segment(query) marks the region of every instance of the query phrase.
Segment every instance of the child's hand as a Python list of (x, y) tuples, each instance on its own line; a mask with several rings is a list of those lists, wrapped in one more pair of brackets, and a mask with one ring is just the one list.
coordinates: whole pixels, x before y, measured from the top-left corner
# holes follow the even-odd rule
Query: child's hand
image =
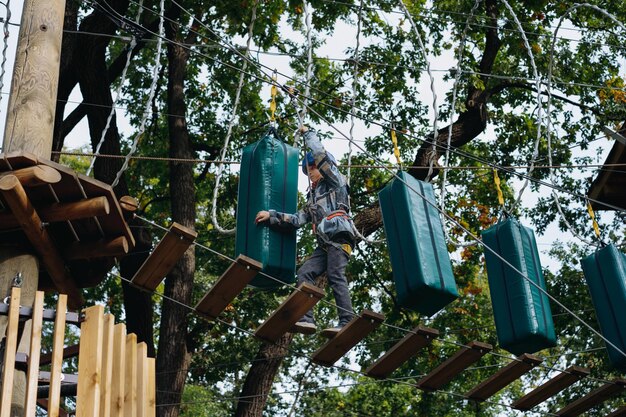
[(259, 211), (256, 216), (255, 218), (255, 222), (256, 224), (265, 222), (269, 220), (270, 216), (269, 212), (267, 211)]

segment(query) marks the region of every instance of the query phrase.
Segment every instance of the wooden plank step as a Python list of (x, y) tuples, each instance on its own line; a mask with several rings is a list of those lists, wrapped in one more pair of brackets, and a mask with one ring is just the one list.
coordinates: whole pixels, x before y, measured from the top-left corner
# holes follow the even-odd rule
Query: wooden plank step
[(480, 383), (466, 394), (466, 398), (472, 399), (481, 402), (486, 400), (505, 387), (540, 364), (544, 360), (539, 357), (531, 354), (524, 354), (519, 356), (514, 360), (487, 379)]
[(318, 349), (313, 355), (312, 360), (316, 363), (325, 366), (331, 366), (384, 321), (384, 315), (365, 310), (360, 315), (355, 317), (337, 333), (337, 335), (331, 339)]
[(418, 382), (417, 387), (423, 390), (437, 390), (452, 380), (456, 376), (468, 367), (479, 360), (483, 356), (493, 349), (492, 345), (476, 341), (472, 341), (468, 346), (464, 346), (451, 357), (436, 368)]
[(169, 230), (133, 277), (132, 282), (136, 285), (149, 290), (153, 292), (163, 279), (167, 275), (193, 242), (197, 236), (196, 232), (188, 228), (177, 223), (173, 223)]
[(257, 261), (243, 255), (239, 255), (213, 286), (196, 306), (195, 308), (197, 312), (205, 316), (213, 319), (217, 318), (232, 301), (246, 286), (262, 268), (262, 264)]
[(433, 339), (439, 336), (439, 331), (428, 327), (418, 326), (397, 343), (375, 362), (369, 366), (365, 372), (370, 377), (381, 379), (388, 377), (392, 373), (399, 367), (425, 347), (431, 344)]
[(527, 411), (570, 386), (581, 379), (589, 375), (590, 371), (589, 369), (576, 366), (570, 366), (566, 370), (517, 400), (512, 405), (513, 408), (523, 411)]
[(626, 405), (625, 405), (616, 410), (607, 416), (608, 417), (626, 417)]
[(294, 324), (324, 296), (324, 291), (317, 287), (305, 282), (301, 284), (255, 332), (255, 336), (267, 341), (273, 342), (277, 340), (291, 329)]
[(605, 384), (583, 397), (575, 401), (558, 411), (556, 415), (563, 417), (576, 417), (613, 396), (620, 393), (626, 389), (626, 379), (616, 379)]

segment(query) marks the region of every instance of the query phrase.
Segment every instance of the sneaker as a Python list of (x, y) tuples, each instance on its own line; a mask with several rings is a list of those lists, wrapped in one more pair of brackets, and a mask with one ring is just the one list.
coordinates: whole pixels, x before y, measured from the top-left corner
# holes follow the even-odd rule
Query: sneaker
[(308, 334), (313, 334), (316, 332), (317, 328), (315, 324), (309, 322), (299, 321), (292, 326), (291, 331), (293, 333), (300, 333), (310, 335)]
[(334, 338), (343, 328), (343, 326), (337, 326), (333, 327), (324, 329), (321, 333), (321, 335), (330, 339), (330, 338)]

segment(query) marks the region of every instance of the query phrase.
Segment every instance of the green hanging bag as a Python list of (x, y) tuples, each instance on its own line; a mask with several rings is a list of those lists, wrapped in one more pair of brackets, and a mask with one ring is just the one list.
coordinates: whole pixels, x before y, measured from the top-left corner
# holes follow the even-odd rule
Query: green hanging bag
[[(523, 226), (513, 218), (509, 218), (482, 232), (482, 238), (485, 245), (497, 253), (499, 257), (489, 250), (485, 250), (485, 255), (490, 291), (499, 345), (513, 354), (533, 353), (556, 345), (556, 337), (549, 300), (546, 294), (539, 290), (537, 286), (545, 291), (546, 287), (541, 267), (535, 238), (532, 229)], [(501, 257), (525, 275), (528, 280), (504, 262)]]
[(404, 172), (400, 172), (379, 194), (379, 198), (398, 299), (398, 303), (402, 306), (430, 316), (437, 312), (457, 298), (458, 294), (438, 210), (427, 202), (422, 196), (432, 203), (436, 204), (432, 185), (418, 180)]
[(282, 281), (278, 282), (262, 275), (258, 275), (252, 280), (251, 285), (265, 289), (279, 288), (283, 283), (290, 284), (295, 282), (296, 244), (296, 233), (275, 231), (264, 225), (255, 225), (255, 218), (258, 211), (271, 209), (287, 213), (296, 213), (297, 206), (298, 150), (280, 140), (275, 130), (271, 129), (261, 140), (245, 147), (243, 151), (238, 192), (235, 255), (242, 254), (263, 263), (263, 272)]
[[(626, 353), (626, 320), (624, 320), (624, 309), (626, 305), (626, 255), (618, 250), (614, 245), (608, 245), (582, 260), (582, 266), (589, 289), (602, 335), (622, 351)], [(626, 357), (611, 345), (606, 344), (610, 361), (614, 367), (622, 372), (626, 372)]]

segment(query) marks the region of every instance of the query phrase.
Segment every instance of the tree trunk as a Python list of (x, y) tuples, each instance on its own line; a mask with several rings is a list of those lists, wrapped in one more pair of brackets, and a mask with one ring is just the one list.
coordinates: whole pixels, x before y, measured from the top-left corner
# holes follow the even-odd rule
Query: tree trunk
[(287, 333), (274, 343), (263, 343), (260, 348), (247, 375), (241, 391), (241, 394), (234, 417), (252, 417), (261, 416), (266, 404), (275, 377), (285, 356), (287, 355), (289, 346), (293, 338), (293, 334)]
[[(187, 308), (177, 303), (165, 299), (163, 303), (157, 362), (157, 391), (158, 417), (175, 417), (179, 416), (180, 403), (190, 360), (190, 353), (187, 345), (188, 341), (187, 317), (190, 312)], [(188, 128), (186, 122), (186, 109), (184, 83), (189, 53), (182, 47), (168, 42), (168, 87), (167, 92), (170, 157), (187, 159), (194, 157), (190, 142)], [(189, 228), (194, 228), (196, 215), (195, 202), (195, 188), (192, 164), (170, 161), (170, 190), (173, 220)], [(192, 287), (195, 269), (195, 259), (194, 246), (191, 246), (169, 275), (165, 283), (165, 295), (187, 305), (191, 303)], [(174, 25), (167, 24), (167, 39), (176, 38)]]

